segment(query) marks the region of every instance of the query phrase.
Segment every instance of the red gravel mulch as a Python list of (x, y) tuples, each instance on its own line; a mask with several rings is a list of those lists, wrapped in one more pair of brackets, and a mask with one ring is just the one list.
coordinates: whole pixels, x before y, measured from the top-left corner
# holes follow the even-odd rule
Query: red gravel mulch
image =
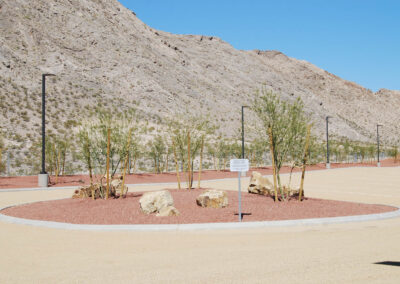
[[(177, 181), (175, 173), (171, 172), (172, 173), (166, 173), (158, 174), (150, 173), (132, 174), (126, 176), (126, 183), (129, 184), (154, 183), (173, 182)], [(38, 187), (38, 175), (33, 176), (3, 177), (0, 177), (0, 189), (15, 188), (21, 188)], [(71, 186), (79, 186), (90, 183), (89, 176), (87, 175), (72, 175), (68, 176), (60, 176), (56, 184), (54, 175), (50, 179), (50, 186), (54, 187)], [(201, 179), (205, 180), (237, 177), (237, 173), (228, 170), (222, 171), (207, 170), (202, 172)], [(332, 163), (331, 168), (361, 167), (376, 167), (376, 162), (372, 163)], [(247, 177), (251, 175), (251, 171), (260, 171), (263, 175), (272, 174), (272, 167), (263, 167), (261, 168), (253, 168), (247, 173)], [(395, 162), (393, 159), (386, 159), (381, 162), (382, 167), (387, 167), (400, 166), (400, 160)], [(307, 167), (307, 171), (325, 169), (325, 163), (314, 165)], [(282, 167), (281, 173), (286, 173), (291, 170), (287, 167)], [(181, 179), (185, 180), (186, 176), (181, 172)], [(294, 172), (298, 172), (301, 169), (295, 169)], [(194, 177), (197, 182), (197, 172)]]
[[(1, 211), (5, 215), (37, 220), (42, 220), (81, 224), (176, 224), (222, 222), (236, 222), (238, 218), (237, 213), (238, 192), (227, 191), (230, 206), (220, 209), (202, 208), (196, 204), (196, 197), (205, 189), (183, 190), (171, 189), (170, 191), (173, 197), (175, 206), (180, 212), (180, 216), (164, 217), (156, 217), (155, 214), (146, 215), (140, 211), (139, 202), (142, 193), (129, 193), (126, 199), (93, 200), (89, 199), (68, 199), (40, 202), (12, 207)], [(328, 200), (309, 198), (301, 202), (294, 200), (287, 202), (274, 202), (272, 198), (243, 192), (242, 197), (242, 212), (252, 214), (244, 216), (243, 221), (287, 220), (294, 219), (331, 217), (383, 213), (396, 210), (395, 207)]]

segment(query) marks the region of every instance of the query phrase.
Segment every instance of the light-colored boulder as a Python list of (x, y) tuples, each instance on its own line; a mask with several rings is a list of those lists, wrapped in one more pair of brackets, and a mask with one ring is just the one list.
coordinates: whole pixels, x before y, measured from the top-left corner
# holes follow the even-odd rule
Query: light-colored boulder
[(172, 206), (167, 206), (169, 207), (164, 207), (155, 215), (158, 217), (172, 216), (176, 216), (180, 214), (180, 213), (176, 208)]
[(98, 183), (96, 183), (92, 185), (83, 186), (76, 190), (75, 190), (73, 195), (72, 198), (90, 198), (94, 196), (95, 199), (99, 198), (103, 195), (102, 194), (104, 195), (104, 187), (100, 186), (102, 185)]
[(225, 191), (215, 190), (206, 190), (206, 191), (202, 193), (197, 197), (196, 201), (197, 205), (201, 206), (201, 207), (222, 208), (228, 206), (228, 199), (227, 194)]
[(159, 212), (164, 208), (170, 206), (174, 206), (174, 204), (172, 196), (170, 192), (165, 190), (163, 191), (148, 192), (143, 194), (139, 201), (141, 210), (146, 214), (150, 214), (154, 212)]
[[(116, 196), (121, 196), (122, 184), (122, 176), (121, 176), (112, 180), (110, 184), (111, 195)], [(126, 195), (128, 192), (128, 188), (125, 184), (124, 187), (123, 195)]]
[(265, 195), (269, 196), (273, 196), (275, 193), (274, 189), (272, 184), (267, 177), (263, 177), (262, 174), (256, 171), (253, 171), (251, 176), (250, 183), (248, 188), (248, 192), (251, 193)]

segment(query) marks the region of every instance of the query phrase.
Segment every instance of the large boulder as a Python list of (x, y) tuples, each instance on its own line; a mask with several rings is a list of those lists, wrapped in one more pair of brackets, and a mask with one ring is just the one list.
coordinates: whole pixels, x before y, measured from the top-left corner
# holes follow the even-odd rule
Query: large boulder
[(256, 171), (253, 171), (251, 176), (250, 183), (248, 188), (248, 192), (251, 193), (270, 196), (274, 196), (275, 192), (272, 184), (267, 177), (263, 177), (262, 174)]
[[(100, 198), (105, 198), (106, 194), (106, 190), (107, 186), (103, 182), (105, 178), (104, 176), (99, 183), (95, 183), (91, 185), (83, 186), (76, 190), (71, 198), (91, 198), (94, 196), (95, 199)], [(122, 176), (120, 176), (113, 178), (110, 183), (109, 193), (109, 197), (114, 197), (116, 198), (121, 197), (122, 183)], [(123, 195), (126, 196), (128, 190), (128, 186), (124, 185)]]
[(227, 194), (225, 191), (215, 190), (207, 190), (199, 195), (196, 200), (197, 205), (201, 206), (201, 207), (222, 208), (228, 206), (228, 199)]
[(164, 207), (155, 215), (158, 217), (175, 216), (179, 215), (180, 213), (175, 207), (171, 206), (166, 206), (168, 207)]
[(158, 213), (164, 208), (171, 206), (174, 206), (174, 204), (172, 196), (170, 192), (165, 190), (164, 191), (148, 192), (143, 194), (139, 201), (142, 212), (146, 214), (150, 214), (155, 212)]
[(73, 195), (72, 198), (92, 198), (94, 194), (94, 197), (95, 199), (99, 198), (103, 195), (102, 194), (104, 195), (104, 189), (100, 183), (96, 183), (92, 185), (83, 186), (76, 190), (75, 190)]
[(128, 192), (128, 188), (125, 184), (124, 186), (124, 190), (122, 194), (121, 190), (122, 192), (122, 176), (120, 176), (113, 179), (110, 184), (110, 191), (112, 196), (119, 197), (122, 195), (124, 195), (125, 196)]

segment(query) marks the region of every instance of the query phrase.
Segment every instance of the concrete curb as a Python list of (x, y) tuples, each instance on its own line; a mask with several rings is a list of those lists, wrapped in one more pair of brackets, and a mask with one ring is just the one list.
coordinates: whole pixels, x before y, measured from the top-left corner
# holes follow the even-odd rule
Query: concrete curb
[[(58, 229), (71, 230), (98, 231), (131, 231), (135, 232), (188, 231), (209, 230), (232, 229), (257, 228), (287, 227), (296, 226), (324, 225), (354, 222), (371, 221), (400, 217), (400, 208), (396, 206), (397, 210), (389, 212), (374, 214), (361, 215), (337, 217), (319, 218), (292, 220), (270, 221), (247, 222), (211, 223), (177, 224), (156, 224), (134, 225), (100, 225), (76, 224), (47, 221), (33, 220), (9, 216), (0, 213), (0, 221), (15, 224), (34, 226)], [(0, 209), (1, 210), (12, 206), (8, 206)]]

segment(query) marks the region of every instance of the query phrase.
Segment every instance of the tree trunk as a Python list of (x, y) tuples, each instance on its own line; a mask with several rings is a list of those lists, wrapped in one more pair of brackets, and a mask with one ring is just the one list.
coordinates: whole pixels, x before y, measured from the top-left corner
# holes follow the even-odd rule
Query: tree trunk
[(217, 169), (216, 162), (216, 158), (214, 154), (213, 157), (214, 168), (215, 172)]
[(126, 171), (128, 163), (129, 156), (130, 156), (129, 152), (131, 140), (132, 127), (129, 131), (127, 150), (127, 155), (126, 155), (124, 168), (123, 175), (121, 191), (120, 198), (124, 197), (124, 193), (125, 179)]
[(136, 172), (136, 168), (137, 164), (136, 165), (137, 161), (137, 154), (135, 154), (134, 157), (133, 170), (133, 174), (137, 173)]
[(274, 152), (273, 137), (272, 129), (270, 126), (268, 130), (269, 132), (270, 144), (270, 148), (271, 158), (273, 170), (273, 181), (275, 196), (275, 203), (278, 199), (277, 190), (277, 176), (276, 169)]
[(187, 141), (188, 157), (188, 189), (192, 188), (191, 187), (191, 165), (190, 148), (190, 132), (188, 132), (187, 137)]
[(305, 172), (307, 161), (308, 156), (309, 140), (311, 127), (310, 124), (307, 128), (307, 132), (305, 148), (304, 156), (303, 161), (303, 167), (302, 171), (301, 182), (299, 192), (299, 201), (302, 201), (303, 188), (304, 182)]
[(181, 189), (180, 180), (179, 172), (179, 168), (176, 152), (175, 144), (173, 141), (173, 146), (174, 158), (175, 162), (176, 170), (178, 185), (178, 189)]
[(57, 155), (56, 153), (57, 157), (56, 164), (56, 179), (55, 183), (57, 184), (58, 182), (58, 178), (60, 170), (61, 157), (61, 153), (59, 150)]
[(198, 181), (198, 189), (200, 189), (201, 176), (202, 168), (202, 160), (203, 156), (204, 140), (204, 135), (202, 138), (200, 153), (200, 162), (199, 166)]
[(62, 168), (62, 176), (64, 176), (65, 172), (64, 173), (65, 167), (66, 154), (67, 150), (65, 149), (63, 153), (63, 157)]
[(168, 172), (169, 168), (168, 169), (169, 165), (168, 166), (169, 158), (169, 148), (167, 148), (166, 158), (165, 165), (165, 172)]
[(106, 193), (106, 198), (107, 200), (109, 196), (110, 182), (110, 172), (109, 174), (110, 166), (110, 142), (111, 130), (109, 127), (107, 130), (107, 152), (106, 169), (107, 180)]
[[(89, 174), (91, 185), (93, 185), (93, 183), (92, 168), (91, 161), (90, 148), (90, 144), (88, 140), (87, 143), (87, 162), (89, 170)], [(94, 200), (94, 195), (93, 198)]]

